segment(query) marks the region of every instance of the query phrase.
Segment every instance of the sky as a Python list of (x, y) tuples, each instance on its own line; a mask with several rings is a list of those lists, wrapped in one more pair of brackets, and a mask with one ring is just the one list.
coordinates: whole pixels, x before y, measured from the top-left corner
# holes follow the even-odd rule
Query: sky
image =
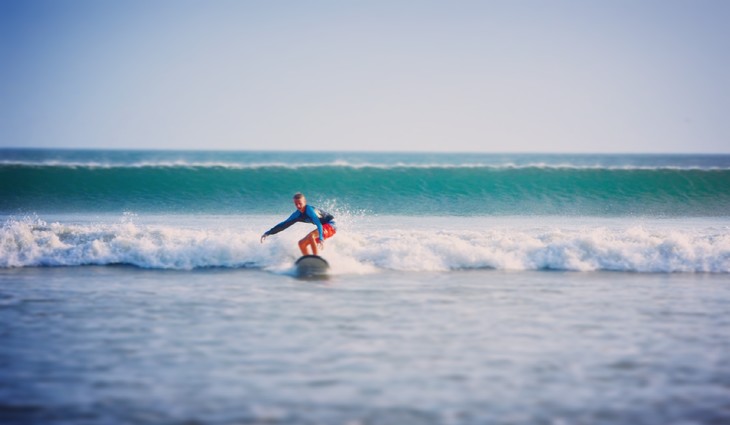
[(0, 0), (0, 147), (358, 151), (662, 153), (730, 153), (730, 0), (635, 0), (371, 1)]

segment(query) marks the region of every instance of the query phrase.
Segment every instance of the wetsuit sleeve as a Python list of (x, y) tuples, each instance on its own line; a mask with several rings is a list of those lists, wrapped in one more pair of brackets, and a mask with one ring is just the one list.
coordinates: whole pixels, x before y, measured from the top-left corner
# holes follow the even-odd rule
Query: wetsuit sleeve
[(313, 207), (307, 205), (305, 209), (305, 214), (311, 219), (312, 223), (316, 225), (319, 233), (319, 240), (323, 242), (324, 240), (324, 235), (322, 225), (320, 220), (315, 211)]
[(298, 221), (299, 221), (300, 214), (299, 211), (295, 211), (291, 216), (284, 221), (278, 224), (263, 234), (266, 235), (272, 235), (280, 232), (286, 229)]

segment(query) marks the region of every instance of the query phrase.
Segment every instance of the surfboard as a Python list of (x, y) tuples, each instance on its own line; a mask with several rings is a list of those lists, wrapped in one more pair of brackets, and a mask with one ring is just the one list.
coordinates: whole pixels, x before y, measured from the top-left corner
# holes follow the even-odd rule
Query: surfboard
[(329, 263), (320, 256), (312, 255), (306, 255), (299, 258), (295, 263), (296, 271), (296, 275), (298, 278), (309, 279), (317, 279), (326, 278), (329, 267)]

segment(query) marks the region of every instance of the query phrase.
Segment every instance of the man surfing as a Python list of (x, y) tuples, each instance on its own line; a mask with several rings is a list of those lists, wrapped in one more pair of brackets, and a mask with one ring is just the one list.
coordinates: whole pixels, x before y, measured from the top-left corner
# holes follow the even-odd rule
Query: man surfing
[(311, 249), (313, 255), (318, 255), (319, 250), (324, 250), (324, 240), (330, 238), (336, 233), (336, 228), (334, 220), (334, 216), (318, 208), (307, 205), (305, 196), (301, 193), (297, 193), (293, 196), (293, 200), (296, 210), (291, 216), (264, 233), (261, 237), (261, 244), (269, 236), (281, 232), (297, 222), (311, 223), (317, 226), (317, 229), (312, 231), (297, 243), (303, 255), (308, 255), (308, 249)]

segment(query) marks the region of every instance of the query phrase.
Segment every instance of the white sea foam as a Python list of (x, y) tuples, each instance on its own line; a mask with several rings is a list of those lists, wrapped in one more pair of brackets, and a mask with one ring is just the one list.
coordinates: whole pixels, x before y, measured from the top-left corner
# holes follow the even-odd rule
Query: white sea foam
[[(609, 271), (644, 272), (695, 272), (730, 273), (730, 228), (723, 226), (688, 227), (639, 225), (621, 226), (588, 225), (540, 226), (529, 227), (517, 224), (479, 228), (458, 226), (436, 228), (425, 225), (374, 226), (344, 222), (335, 238), (327, 241), (324, 256), (331, 262), (335, 274), (370, 273), (380, 270), (423, 271), (446, 271), (463, 269)], [(297, 256), (296, 240), (303, 231), (288, 231), (270, 238), (261, 246), (259, 237), (264, 228), (260, 225), (228, 227), (202, 226), (179, 226), (175, 224), (136, 224), (133, 216), (114, 223), (82, 224), (47, 223), (37, 218), (7, 219), (0, 230), (0, 267), (63, 266), (127, 264), (145, 268), (186, 269), (213, 267), (247, 267), (286, 273)]]

